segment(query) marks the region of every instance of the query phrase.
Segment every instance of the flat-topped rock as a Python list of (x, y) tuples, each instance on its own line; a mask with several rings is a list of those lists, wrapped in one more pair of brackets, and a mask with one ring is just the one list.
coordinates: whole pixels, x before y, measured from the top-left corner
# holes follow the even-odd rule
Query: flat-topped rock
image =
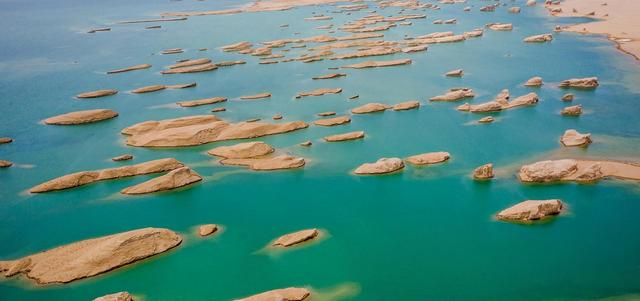
[(336, 112), (330, 111), (326, 111), (328, 112), (322, 112), (317, 114), (318, 116), (323, 117), (332, 116), (336, 115)]
[(493, 118), (495, 117), (490, 116), (486, 116), (488, 117), (484, 117), (478, 120), (478, 123), (484, 123), (482, 124), (491, 123), (496, 120)]
[(213, 104), (227, 101), (227, 98), (223, 97), (214, 97), (210, 98), (207, 98), (195, 100), (177, 102), (178, 105), (182, 107), (193, 107), (197, 106)]
[(264, 93), (260, 93), (252, 95), (241, 96), (240, 99), (247, 100), (251, 100), (258, 99), (267, 98), (271, 97), (271, 94), (266, 92), (262, 92)]
[(202, 59), (197, 59), (182, 61), (178, 63), (168, 66), (169, 69), (173, 69), (187, 67), (191, 66), (200, 65), (211, 63), (211, 59), (205, 58), (200, 58)]
[(259, 158), (237, 159), (224, 159), (219, 162), (225, 165), (233, 165), (246, 166), (253, 170), (260, 171), (265, 171), (285, 169), (290, 169), (299, 168), (305, 165), (306, 162), (304, 158), (300, 157), (297, 157), (286, 155), (277, 156), (268, 158)]
[(295, 232), (284, 235), (276, 239), (272, 244), (272, 246), (279, 247), (289, 247), (295, 245), (314, 239), (318, 237), (319, 233), (318, 229), (308, 229)]
[(9, 137), (0, 137), (0, 144), (5, 144), (13, 142), (13, 139)]
[(202, 180), (202, 177), (188, 167), (180, 167), (182, 168), (175, 169), (166, 174), (136, 185), (125, 188), (120, 192), (123, 194), (135, 195), (140, 194), (145, 194), (169, 190), (183, 187)]
[(89, 110), (72, 112), (48, 118), (44, 120), (44, 124), (55, 125), (75, 125), (80, 124), (91, 123), (105, 120), (113, 118), (119, 115), (117, 112), (107, 109), (96, 109), (94, 110)]
[(541, 34), (539, 35), (535, 35), (527, 37), (524, 40), (524, 42), (535, 43), (539, 43), (548, 42), (553, 40), (553, 35), (551, 34)]
[(563, 145), (568, 147), (577, 146), (584, 146), (589, 144), (592, 142), (590, 133), (582, 134), (573, 129), (568, 129), (570, 130), (566, 130), (560, 140)]
[(355, 108), (350, 111), (354, 114), (365, 114), (370, 113), (381, 112), (391, 108), (391, 106), (385, 104), (377, 103), (369, 103)]
[(133, 165), (105, 169), (93, 171), (82, 171), (56, 178), (36, 186), (30, 189), (30, 193), (39, 193), (57, 190), (67, 189), (93, 183), (99, 181), (140, 175), (170, 171), (185, 166), (180, 162), (174, 158), (157, 159)]
[(488, 28), (495, 31), (510, 31), (513, 29), (513, 25), (510, 23), (491, 23), (487, 25)]
[(305, 301), (311, 296), (311, 292), (307, 288), (288, 287), (290, 288), (277, 289), (265, 292), (259, 294), (236, 300), (234, 301)]
[(303, 92), (298, 93), (297, 98), (301, 97), (312, 96), (321, 96), (327, 94), (335, 94), (340, 93), (342, 92), (342, 88), (319, 88), (321, 89), (316, 89), (311, 91)]
[(0, 261), (0, 272), (4, 272), (5, 278), (24, 273), (25, 277), (40, 284), (67, 283), (76, 280), (95, 276), (135, 262), (167, 251), (179, 245), (183, 241), (179, 234), (167, 229), (157, 228), (145, 228), (76, 242), (58, 247), (11, 261)]
[(529, 200), (521, 202), (498, 213), (495, 217), (499, 220), (508, 221), (518, 221), (523, 222), (542, 219), (548, 217), (560, 214), (563, 209), (564, 205), (560, 200), (556, 199), (550, 200)]
[(5, 160), (0, 160), (0, 168), (7, 168), (12, 166), (13, 164), (12, 162)]
[(400, 111), (407, 110), (415, 109), (420, 107), (420, 103), (421, 102), (413, 100), (415, 101), (410, 101), (399, 103), (393, 106), (392, 109), (396, 111)]
[(221, 47), (221, 50), (227, 52), (234, 52), (248, 49), (252, 47), (253, 46), (252, 43), (245, 41), (237, 43), (228, 45), (226, 45)]
[(214, 233), (218, 230), (218, 226), (215, 224), (207, 224), (199, 226), (198, 230), (198, 234), (202, 237), (208, 236)]
[(493, 166), (491, 163), (489, 163), (476, 168), (473, 172), (473, 178), (477, 180), (481, 180), (490, 179), (494, 177)]
[(578, 116), (582, 114), (582, 106), (580, 105), (575, 105), (573, 106), (566, 107), (561, 111), (561, 115), (570, 116)]
[(180, 118), (157, 121), (146, 121), (126, 128), (121, 131), (122, 134), (127, 136), (126, 143), (131, 146), (148, 147), (163, 147), (194, 146), (213, 142), (229, 140), (256, 138), (264, 136), (285, 133), (309, 127), (307, 123), (300, 121), (285, 122), (276, 124), (259, 122), (246, 122), (230, 123), (223, 121), (212, 115), (200, 115)]
[(394, 66), (411, 64), (413, 60), (409, 59), (397, 59), (399, 60), (379, 61), (367, 61), (359, 63), (344, 66), (341, 68), (346, 68), (361, 69), (366, 68), (387, 67)]
[(442, 95), (440, 95), (430, 98), (430, 101), (455, 101), (462, 100), (462, 99), (475, 97), (475, 92), (471, 89), (465, 88), (461, 88), (463, 89), (456, 89), (449, 91)]
[(151, 65), (149, 64), (138, 64), (140, 65), (136, 65), (119, 69), (112, 70), (107, 72), (107, 74), (111, 74), (120, 73), (138, 70), (146, 69), (151, 67)]
[(165, 85), (165, 88), (168, 89), (180, 89), (189, 88), (197, 86), (197, 83), (193, 82), (193, 83), (180, 84), (170, 85)]
[(81, 93), (77, 95), (76, 94), (76, 98), (96, 98), (113, 95), (118, 93), (118, 91), (113, 89), (102, 89), (104, 90), (99, 90)]
[(452, 77), (462, 77), (463, 75), (463, 70), (461, 69), (457, 69), (450, 71), (446, 73), (445, 72), (445, 76)]
[(222, 112), (226, 111), (226, 108), (222, 107), (218, 107), (214, 108), (210, 111), (214, 113), (218, 112)]
[(398, 158), (382, 158), (373, 163), (366, 163), (359, 166), (354, 172), (356, 174), (382, 174), (394, 172), (400, 170), (404, 168), (404, 164), (402, 160)]
[(111, 158), (112, 161), (117, 161), (115, 162), (122, 161), (127, 161), (133, 159), (133, 156), (130, 154), (125, 154)]
[(239, 143), (234, 145), (228, 146), (220, 146), (208, 151), (208, 155), (218, 156), (218, 157), (234, 159), (241, 159), (252, 158), (266, 155), (274, 152), (274, 148), (268, 144), (260, 141), (254, 142)]
[(364, 138), (366, 132), (362, 131), (354, 131), (356, 132), (351, 132), (347, 133), (328, 136), (324, 137), (324, 140), (328, 142), (336, 142), (343, 141), (360, 139)]
[(519, 177), (522, 182), (547, 182), (558, 181), (566, 177), (575, 173), (578, 169), (578, 161), (571, 159), (565, 159), (561, 160), (552, 160), (542, 161), (527, 165), (522, 166), (519, 172)]
[(542, 86), (543, 82), (543, 81), (541, 77), (536, 76), (531, 78), (525, 82), (524, 86), (533, 87), (538, 87)]
[(305, 141), (299, 144), (301, 146), (308, 147), (312, 145), (312, 142), (308, 140), (306, 141)]
[(599, 85), (598, 78), (596, 77), (591, 77), (587, 78), (584, 78), (570, 79), (562, 81), (559, 85), (559, 87), (564, 88), (592, 89), (595, 88)]
[(411, 53), (425, 51), (429, 48), (428, 47), (427, 45), (419, 45), (415, 46), (412, 46), (399, 49), (404, 53)]
[(348, 76), (344, 73), (330, 73), (332, 74), (328, 74), (315, 77), (311, 78), (314, 80), (328, 79), (341, 77), (345, 77)]
[(149, 86), (148, 86), (137, 88), (131, 91), (132, 93), (136, 93), (137, 94), (153, 92), (163, 90), (167, 88), (165, 85), (151, 85)]
[(444, 162), (450, 159), (450, 154), (447, 152), (429, 152), (431, 153), (426, 153), (410, 156), (404, 160), (410, 163), (416, 165), (421, 165), (434, 164)]
[(215, 70), (219, 67), (216, 64), (212, 63), (205, 63), (207, 64), (202, 64), (194, 65), (183, 67), (178, 67), (161, 71), (161, 74), (171, 74), (192, 73), (205, 72)]
[(117, 293), (111, 294), (103, 296), (93, 299), (93, 301), (132, 301), (134, 300), (132, 296), (127, 292), (119, 292)]
[(314, 124), (320, 126), (333, 126), (345, 124), (350, 122), (351, 120), (350, 116), (344, 115), (346, 116), (340, 116), (332, 118), (322, 119), (321, 119), (314, 121)]

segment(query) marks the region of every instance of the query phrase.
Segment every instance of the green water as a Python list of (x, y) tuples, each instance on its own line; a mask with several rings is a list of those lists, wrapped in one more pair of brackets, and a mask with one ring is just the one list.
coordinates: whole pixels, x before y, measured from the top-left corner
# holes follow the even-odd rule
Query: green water
[[(617, 51), (605, 38), (556, 33), (553, 43), (534, 45), (522, 43), (524, 36), (550, 32), (556, 24), (579, 21), (548, 18), (542, 7), (524, 8), (521, 14), (510, 14), (502, 7), (492, 14), (477, 11), (486, 1), (443, 6), (441, 11), (426, 10), (427, 18), (384, 32), (386, 41), (451, 29), (459, 34), (492, 22), (513, 22), (513, 32), (486, 31), (483, 37), (452, 44), (430, 45), (427, 52), (385, 56), (378, 59), (412, 58), (413, 65), (365, 70), (348, 70), (345, 78), (312, 82), (311, 77), (332, 72), (326, 68), (367, 60), (327, 61), (305, 64), (297, 62), (258, 66), (258, 58), (217, 51), (217, 47), (245, 40), (255, 42), (326, 33), (313, 27), (341, 23), (366, 15), (366, 11), (335, 15), (332, 21), (304, 22), (313, 12), (329, 14), (333, 6), (303, 7), (288, 11), (191, 18), (183, 22), (164, 22), (160, 30), (144, 30), (149, 24), (111, 25), (113, 31), (86, 35), (84, 31), (120, 20), (152, 18), (165, 11), (230, 8), (244, 3), (229, 1), (65, 1), (0, 0), (0, 99), (0, 136), (12, 136), (15, 142), (0, 146), (0, 159), (13, 161), (16, 166), (0, 171), (0, 259), (13, 259), (70, 242), (150, 226), (168, 228), (182, 233), (186, 241), (174, 251), (97, 277), (58, 286), (37, 287), (21, 279), (0, 279), (0, 300), (85, 300), (124, 289), (147, 300), (228, 300), (280, 287), (309, 286), (319, 291), (320, 300), (588, 300), (619, 296), (634, 297), (640, 290), (640, 223), (636, 220), (640, 190), (637, 182), (603, 181), (595, 185), (521, 185), (513, 175), (521, 164), (548, 157), (599, 156), (640, 160), (639, 63)], [(261, 139), (282, 151), (309, 159), (304, 169), (265, 173), (218, 165), (205, 151), (228, 142), (178, 149), (149, 149), (126, 147), (120, 129), (141, 121), (210, 113), (211, 106), (184, 109), (166, 105), (177, 101), (219, 96), (232, 98), (267, 91), (274, 95), (269, 100), (249, 102), (228, 101), (219, 117), (231, 121), (284, 115), (284, 121), (313, 121), (317, 112), (330, 111), (346, 114), (352, 108), (368, 102), (396, 103), (418, 98), (424, 105), (418, 110), (353, 116), (351, 124), (330, 128), (316, 127)], [(188, 189), (139, 197), (119, 196), (118, 190), (151, 178), (145, 176), (98, 183), (66, 191), (31, 196), (25, 190), (53, 177), (77, 171), (121, 166), (108, 158), (124, 153), (134, 154), (136, 162), (173, 156), (205, 176), (205, 181)], [(509, 88), (513, 97), (536, 91), (542, 100), (537, 106), (510, 110), (495, 115), (497, 122), (483, 126), (470, 124), (482, 116), (455, 111), (456, 103), (429, 103), (427, 99), (459, 85), (475, 89), (474, 104), (490, 100), (502, 89)], [(543, 224), (517, 225), (492, 221), (494, 213), (522, 200), (560, 198), (568, 204), (568, 213)], [(431, 151), (450, 151), (452, 158), (448, 163), (423, 168), (407, 167), (403, 173), (377, 177), (360, 177), (349, 174), (358, 165), (385, 157), (401, 157)], [(560, 117), (562, 91), (554, 86), (563, 79), (598, 75), (601, 85), (594, 91), (572, 91), (587, 113), (577, 118)], [(318, 243), (275, 255), (259, 251), (274, 237), (310, 226), (325, 229), (329, 235)], [(116, 119), (89, 125), (68, 127), (41, 125), (40, 120), (57, 114), (95, 108), (111, 108), (121, 113)], [(245, 59), (248, 63), (201, 74), (159, 75), (159, 71), (176, 60), (202, 57), (220, 60)], [(569, 128), (592, 133), (595, 141), (588, 149), (562, 150), (557, 139)], [(144, 85), (198, 82), (197, 88), (136, 95), (124, 92)], [(499, 176), (490, 182), (476, 183), (469, 176), (474, 167), (493, 161)], [(365, 140), (341, 143), (322, 143), (322, 136), (364, 129)], [(224, 224), (224, 232), (209, 240), (195, 237), (192, 229), (202, 223)], [(115, 87), (122, 93), (102, 99), (79, 101), (72, 98), (76, 93)], [(298, 91), (342, 87), (342, 94), (294, 100)], [(153, 64), (152, 69), (107, 76), (103, 71), (143, 63)], [(521, 85), (532, 76), (542, 76), (547, 84), (536, 90)], [(466, 70), (463, 78), (447, 78), (441, 75), (457, 67)], [(458, 17), (458, 25), (432, 25), (432, 20)], [(159, 55), (160, 50), (178, 47), (187, 49), (182, 55)], [(315, 143), (308, 149), (296, 145), (307, 139)], [(398, 8), (378, 11), (384, 15), (396, 15)], [(472, 13), (461, 12), (466, 5), (475, 5)], [(355, 93), (361, 96), (354, 102), (346, 99)]]

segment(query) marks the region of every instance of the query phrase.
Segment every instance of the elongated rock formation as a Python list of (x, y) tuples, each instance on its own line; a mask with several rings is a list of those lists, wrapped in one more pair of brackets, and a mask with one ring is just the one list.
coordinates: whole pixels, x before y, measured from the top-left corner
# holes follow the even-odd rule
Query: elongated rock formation
[(404, 164), (402, 160), (398, 158), (382, 158), (373, 163), (366, 163), (359, 166), (354, 172), (356, 174), (361, 174), (359, 175), (368, 174), (380, 174), (389, 173), (400, 170), (404, 168)]
[(521, 202), (498, 213), (495, 217), (499, 220), (508, 221), (517, 221), (524, 222), (542, 219), (551, 216), (557, 215), (563, 210), (564, 205), (559, 199), (553, 199), (551, 200), (529, 200)]
[(552, 34), (539, 34), (541, 35), (537, 35), (526, 37), (524, 40), (524, 42), (535, 43), (541, 43), (551, 41), (553, 40), (553, 38)]
[(314, 90), (310, 91), (297, 93), (299, 94), (295, 97), (301, 98), (299, 97), (314, 96), (321, 96), (327, 94), (335, 94), (340, 93), (342, 92), (342, 88), (322, 88)]
[(281, 247), (289, 247), (295, 245), (314, 239), (318, 237), (319, 233), (318, 229), (312, 228), (314, 229), (308, 229), (295, 232), (284, 235), (276, 239), (272, 244), (272, 246)]
[(165, 158), (141, 163), (133, 165), (105, 169), (93, 171), (82, 171), (56, 178), (36, 186), (30, 189), (30, 193), (39, 193), (57, 190), (72, 188), (100, 181), (146, 174), (163, 172), (172, 170), (185, 166), (174, 158)]
[(149, 64), (139, 64), (141, 65), (137, 65), (120, 69), (112, 70), (107, 72), (107, 74), (113, 74), (127, 72), (136, 70), (140, 70), (149, 68), (152, 66)]
[(196, 100), (186, 101), (177, 102), (178, 105), (182, 107), (192, 107), (205, 105), (218, 103), (227, 101), (227, 98), (223, 97), (213, 97), (211, 98), (200, 99)]
[(145, 228), (81, 241), (65, 245), (18, 259), (10, 261), (0, 261), (0, 272), (3, 272), (5, 277), (9, 277), (20, 274), (25, 274), (27, 278), (35, 281), (39, 284), (67, 283), (73, 281), (98, 275), (169, 250), (179, 245), (182, 241), (181, 236), (171, 230), (159, 228)]
[(355, 132), (351, 132), (347, 133), (328, 136), (324, 137), (324, 140), (328, 142), (336, 142), (352, 140), (360, 139), (364, 138), (365, 134), (364, 131), (357, 131)]
[(316, 125), (323, 126), (332, 126), (345, 124), (350, 122), (351, 118), (350, 117), (345, 115), (346, 116), (340, 116), (332, 118), (322, 119), (321, 119), (314, 121), (315, 126)]
[(226, 165), (233, 165), (246, 166), (252, 170), (261, 171), (267, 171), (285, 169), (291, 169), (303, 167), (306, 163), (304, 158), (291, 156), (287, 155), (282, 155), (273, 157), (265, 158), (258, 158), (236, 159), (224, 159), (219, 162)]
[(405, 159), (407, 162), (416, 165), (421, 165), (434, 164), (444, 162), (450, 159), (450, 154), (447, 152), (430, 152), (432, 153), (427, 153), (411, 156)]
[(596, 77), (590, 77), (588, 78), (568, 79), (560, 83), (559, 87), (564, 88), (568, 88), (589, 89), (593, 89), (599, 86), (598, 78)]
[(105, 89), (103, 90), (99, 90), (88, 92), (81, 93), (75, 96), (78, 98), (96, 98), (108, 96), (113, 95), (118, 93), (118, 91), (113, 89)]
[(367, 61), (359, 63), (344, 66), (341, 68), (346, 68), (361, 69), (366, 68), (387, 67), (394, 66), (411, 64), (413, 60), (409, 59), (397, 59), (399, 60), (381, 61)]
[(402, 111), (407, 110), (416, 109), (420, 107), (420, 102), (416, 100), (412, 101), (410, 101), (399, 103), (393, 106), (392, 109), (396, 111)]
[(377, 103), (369, 103), (355, 108), (350, 111), (354, 114), (365, 114), (369, 113), (382, 112), (392, 107), (390, 106), (385, 104)]
[(308, 289), (304, 288), (292, 287), (288, 287), (290, 288), (277, 289), (265, 292), (244, 298), (235, 300), (236, 301), (303, 301), (308, 300), (311, 295), (311, 293)]
[(166, 174), (147, 181), (124, 189), (120, 192), (123, 194), (128, 194), (132, 195), (153, 193), (156, 192), (170, 190), (186, 186), (202, 180), (201, 176), (187, 167), (180, 167), (182, 168), (175, 169)]
[(241, 159), (252, 158), (266, 155), (274, 152), (274, 148), (268, 144), (260, 141), (252, 142), (241, 143), (229, 146), (220, 146), (208, 151), (209, 155), (232, 159)]
[(271, 97), (271, 94), (266, 92), (262, 92), (264, 93), (260, 93), (253, 95), (241, 96), (240, 99), (247, 100), (251, 100), (265, 98)]
[(123, 129), (121, 133), (127, 136), (126, 143), (131, 146), (148, 147), (163, 147), (194, 146), (219, 141), (255, 138), (270, 135), (289, 132), (309, 127), (307, 123), (300, 121), (296, 121), (276, 124), (257, 122), (241, 122), (232, 124), (221, 120), (214, 116), (208, 115), (199, 115), (180, 118), (157, 121), (146, 121)]
[(640, 180), (640, 165), (633, 163), (604, 160), (590, 160), (562, 159), (560, 160), (551, 160), (541, 161), (531, 164), (522, 166), (518, 174), (519, 179), (523, 182), (555, 182), (564, 181), (587, 182), (594, 182), (607, 177), (631, 180)]
[(461, 88), (463, 89), (453, 89), (449, 91), (442, 95), (440, 95), (430, 98), (430, 101), (455, 101), (462, 100), (462, 99), (475, 97), (475, 92), (471, 89), (465, 88)]
[(64, 114), (48, 118), (44, 120), (44, 124), (55, 125), (74, 125), (87, 123), (91, 123), (101, 121), (113, 118), (119, 115), (117, 112), (107, 109), (94, 109), (96, 110), (77, 111)]
[(134, 300), (132, 296), (127, 292), (117, 292), (119, 293), (115, 293), (103, 296), (93, 299), (93, 301), (132, 301)]

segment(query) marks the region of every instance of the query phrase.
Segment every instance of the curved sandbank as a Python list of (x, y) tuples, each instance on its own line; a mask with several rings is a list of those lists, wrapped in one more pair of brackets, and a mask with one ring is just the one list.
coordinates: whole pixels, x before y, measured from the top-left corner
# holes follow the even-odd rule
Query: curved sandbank
[(496, 219), (504, 221), (521, 222), (527, 222), (546, 218), (560, 214), (564, 207), (564, 205), (561, 200), (555, 199), (549, 200), (527, 200), (503, 210), (496, 215)]
[[(597, 21), (561, 27), (563, 31), (568, 31), (586, 34), (602, 34), (607, 36), (611, 40), (616, 43), (618, 49), (633, 56), (637, 59), (640, 59), (640, 19), (636, 16), (640, 10), (640, 2), (636, 1), (618, 0), (567, 0), (547, 6), (552, 15), (560, 17), (586, 17), (595, 19)], [(601, 5), (606, 2), (608, 5)]]
[(98, 275), (169, 250), (179, 245), (182, 241), (181, 236), (171, 230), (159, 228), (145, 228), (86, 240), (61, 246), (15, 260), (9, 261), (0, 261), (0, 272), (4, 272), (5, 278), (20, 274), (25, 274), (27, 278), (41, 284), (68, 283), (73, 281)]
[(173, 170), (164, 175), (155, 178), (139, 184), (125, 188), (120, 192), (123, 194), (136, 195), (141, 194), (145, 194), (163, 191), (170, 190), (182, 187), (201, 181), (202, 177), (188, 167), (182, 167)]
[(96, 109), (94, 110), (76, 111), (48, 118), (43, 121), (45, 124), (52, 125), (74, 125), (97, 122), (117, 117), (118, 113), (114, 111), (107, 109)]
[(148, 121), (139, 123), (126, 128), (121, 131), (122, 134), (128, 136), (126, 140), (127, 145), (142, 147), (168, 147), (191, 146), (200, 145), (213, 142), (229, 140), (255, 138), (264, 136), (285, 133), (305, 128), (309, 125), (302, 121), (295, 121), (277, 124), (257, 122), (247, 122), (229, 123), (211, 115), (198, 115), (157, 121)]
[(611, 178), (627, 180), (640, 180), (640, 164), (636, 163), (605, 160), (571, 159), (563, 159), (559, 160), (551, 160), (541, 161), (527, 165), (522, 166), (518, 174), (519, 179), (523, 182), (559, 182), (563, 181), (586, 182), (594, 182), (604, 178)]
[(179, 161), (173, 158), (157, 159), (133, 165), (105, 169), (93, 171), (83, 171), (70, 174), (47, 181), (28, 190), (32, 193), (39, 193), (72, 188), (100, 181), (146, 174), (163, 172), (172, 170), (185, 166)]

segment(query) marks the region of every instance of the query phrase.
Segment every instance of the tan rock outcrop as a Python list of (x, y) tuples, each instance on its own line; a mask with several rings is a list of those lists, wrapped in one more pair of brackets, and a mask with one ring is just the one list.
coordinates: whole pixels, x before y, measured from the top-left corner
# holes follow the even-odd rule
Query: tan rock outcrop
[(176, 169), (185, 166), (174, 158), (157, 159), (133, 165), (105, 169), (93, 171), (82, 171), (56, 178), (36, 186), (30, 189), (30, 193), (39, 193), (76, 187), (100, 181), (147, 174), (164, 172)]
[(311, 292), (307, 288), (288, 287), (290, 288), (278, 289), (265, 292), (259, 294), (236, 300), (234, 301), (305, 301), (311, 296)]
[(511, 23), (491, 23), (487, 25), (488, 28), (495, 31), (510, 31), (514, 28), (513, 27)]
[(253, 100), (257, 99), (268, 98), (272, 96), (271, 93), (265, 92), (261, 93), (260, 93), (253, 95), (251, 95), (241, 96), (240, 99), (247, 100)]
[(244, 41), (242, 42), (241, 42), (229, 45), (223, 46), (221, 48), (222, 51), (229, 52), (234, 52), (248, 49), (252, 47), (252, 45), (250, 42)]
[(301, 157), (297, 157), (286, 155), (282, 155), (278, 156), (265, 158), (232, 159), (224, 159), (220, 161), (221, 164), (228, 165), (233, 165), (246, 166), (253, 170), (260, 171), (266, 171), (284, 169), (290, 169), (299, 168), (305, 165), (305, 159)]
[(173, 65), (171, 65), (167, 68), (172, 69), (181, 68), (193, 66), (206, 64), (211, 63), (211, 59), (205, 58), (200, 58), (202, 59), (197, 59), (182, 61)]
[(274, 152), (275, 149), (267, 143), (258, 141), (254, 142), (239, 143), (234, 145), (228, 146), (220, 146), (208, 151), (208, 155), (218, 156), (218, 157), (234, 159), (241, 159), (252, 158), (266, 155)]
[(596, 88), (599, 84), (597, 77), (590, 77), (588, 78), (570, 79), (562, 81), (559, 86), (559, 87), (564, 88), (572, 88), (587, 89), (591, 89)]
[(519, 7), (510, 7), (508, 10), (509, 13), (519, 13), (521, 12), (521, 8)]
[(582, 114), (582, 106), (580, 105), (575, 105), (573, 106), (566, 107), (561, 111), (561, 115), (570, 116), (578, 116)]
[(326, 111), (328, 112), (322, 112), (317, 114), (318, 116), (323, 117), (332, 116), (336, 115), (336, 112), (330, 111)]
[(362, 131), (354, 131), (356, 132), (351, 132), (347, 133), (328, 136), (324, 137), (324, 140), (328, 142), (336, 142), (352, 140), (360, 139), (364, 138), (366, 132)]
[(81, 93), (75, 96), (78, 98), (96, 98), (113, 95), (118, 93), (118, 91), (113, 89), (103, 89), (105, 90), (100, 90), (82, 93)]
[(524, 42), (535, 43), (539, 43), (548, 42), (553, 40), (553, 35), (551, 34), (539, 34), (541, 35), (537, 35), (526, 37), (524, 40)]
[(350, 111), (354, 114), (363, 114), (381, 112), (391, 108), (391, 106), (385, 104), (377, 103), (369, 103), (355, 108)]
[(319, 230), (314, 228), (315, 229), (307, 229), (287, 234), (280, 237), (275, 240), (272, 244), (272, 246), (277, 247), (290, 247), (307, 241), (312, 240), (318, 237), (320, 233)]
[(170, 190), (186, 186), (202, 180), (202, 177), (188, 167), (180, 167), (182, 168), (175, 169), (166, 174), (136, 185), (128, 187), (120, 191), (123, 194), (136, 195), (141, 194), (145, 194), (163, 191)]
[(13, 142), (13, 139), (9, 137), (0, 137), (0, 144), (5, 144)]
[(473, 178), (477, 180), (482, 180), (489, 179), (494, 177), (493, 167), (494, 166), (490, 163), (481, 166), (473, 170)]
[(450, 154), (447, 152), (432, 152), (426, 153), (411, 156), (405, 159), (406, 162), (416, 165), (423, 165), (441, 163), (446, 161), (450, 159)]
[(12, 166), (13, 164), (12, 162), (5, 160), (0, 160), (0, 168), (7, 168)]
[(568, 147), (577, 146), (584, 146), (589, 144), (592, 142), (590, 133), (582, 134), (573, 129), (568, 129), (570, 130), (566, 130), (560, 140), (563, 145)]
[(152, 86), (148, 86), (137, 88), (131, 91), (133, 93), (139, 94), (144, 93), (154, 92), (166, 89), (166, 86), (164, 85), (150, 85)]
[(445, 76), (452, 77), (462, 77), (463, 75), (463, 70), (461, 69), (458, 69), (450, 71), (446, 73), (445, 72)]
[(218, 230), (218, 226), (215, 224), (204, 224), (206, 225), (201, 225), (198, 229), (198, 234), (202, 237), (208, 236), (214, 233)]
[(149, 68), (152, 66), (149, 64), (139, 64), (141, 65), (137, 65), (120, 69), (112, 70), (107, 72), (107, 74), (111, 74), (127, 72), (136, 70), (140, 70)]
[(208, 115), (202, 115), (157, 121), (146, 121), (126, 128), (121, 131), (122, 134), (127, 135), (126, 143), (131, 146), (148, 147), (163, 147), (192, 146), (221, 141), (239, 139), (247, 139), (289, 132), (309, 127), (307, 123), (300, 121), (296, 121), (276, 124), (257, 122), (241, 122), (232, 124), (221, 120), (214, 116)]
[(305, 141), (299, 144), (301, 146), (308, 147), (312, 145), (312, 142), (308, 140), (306, 141)]
[(382, 158), (373, 163), (366, 163), (359, 166), (353, 173), (362, 175), (366, 174), (382, 174), (394, 172), (400, 170), (404, 168), (404, 164), (402, 160), (398, 158)]
[(413, 60), (409, 59), (397, 59), (399, 60), (381, 61), (367, 61), (359, 63), (344, 66), (341, 68), (350, 68), (357, 69), (368, 68), (385, 67), (411, 64)]
[(525, 82), (524, 86), (533, 87), (538, 87), (542, 86), (543, 82), (541, 77), (537, 77), (537, 76), (531, 78)]
[(374, 56), (388, 55), (396, 53), (401, 51), (401, 49), (397, 48), (379, 47), (374, 48), (361, 50), (349, 53), (340, 54), (333, 57), (333, 59), (347, 59)]
[(418, 46), (413, 46), (402, 48), (401, 47), (401, 52), (406, 53), (411, 53), (425, 51), (429, 48), (428, 47), (427, 45), (416, 45)]
[(314, 121), (315, 126), (316, 125), (323, 126), (331, 126), (340, 125), (351, 122), (351, 117), (344, 115), (346, 116), (340, 116), (332, 118), (322, 119), (321, 119)]
[(491, 116), (486, 116), (488, 117), (484, 117), (478, 120), (478, 123), (491, 123), (496, 120)]
[(518, 221), (523, 222), (542, 219), (551, 216), (558, 215), (563, 209), (564, 205), (559, 199), (554, 199), (552, 200), (529, 200), (521, 202), (498, 213), (495, 217), (499, 220), (508, 221)]
[(219, 67), (215, 64), (211, 63), (206, 63), (208, 64), (203, 64), (195, 65), (184, 67), (179, 67), (171, 69), (161, 71), (161, 74), (170, 74), (191, 73), (205, 72), (208, 71), (215, 70)]
[(112, 161), (117, 161), (115, 162), (121, 161), (125, 161), (133, 159), (133, 156), (129, 154), (125, 154), (111, 158)]
[(466, 98), (470, 98), (475, 97), (475, 92), (471, 89), (466, 88), (462, 88), (460, 89), (454, 89), (445, 93), (446, 94), (436, 96), (431, 98), (430, 97), (430, 101), (458, 101)]
[(315, 77), (311, 78), (314, 80), (328, 79), (341, 77), (345, 77), (347, 75), (343, 73), (330, 73), (332, 74), (328, 74)]
[(563, 159), (561, 160), (552, 160), (542, 161), (527, 165), (522, 166), (518, 175), (522, 182), (551, 182), (564, 181), (587, 182), (593, 182), (608, 177), (619, 179), (636, 180), (640, 180), (640, 165), (636, 163), (602, 160)]
[(177, 102), (178, 105), (182, 107), (192, 107), (204, 105), (213, 104), (227, 101), (227, 98), (223, 97), (213, 97), (211, 98), (200, 99), (196, 100), (186, 101)]
[(48, 118), (44, 120), (44, 124), (55, 125), (74, 125), (97, 122), (113, 118), (119, 115), (117, 112), (107, 109), (94, 109), (96, 110), (77, 111), (64, 114)]
[(563, 101), (573, 101), (574, 99), (574, 95), (570, 93), (567, 93), (563, 95), (561, 99)]
[(27, 279), (33, 280), (40, 284), (68, 283), (73, 281), (98, 275), (172, 249), (182, 242), (180, 235), (168, 229), (156, 228), (145, 228), (81, 241), (61, 246), (42, 252), (27, 256), (17, 260), (0, 262), (0, 272), (4, 272), (5, 278), (20, 274), (25, 274)]
[(399, 103), (393, 106), (392, 109), (396, 111), (400, 111), (407, 110), (415, 109), (420, 107), (420, 102), (416, 100), (412, 101), (410, 101)]
[(93, 299), (93, 301), (132, 301), (134, 300), (132, 296), (127, 292), (119, 292), (117, 293), (111, 294), (100, 297)]
[(299, 94), (295, 97), (301, 98), (299, 97), (316, 96), (321, 96), (327, 94), (335, 94), (340, 93), (342, 92), (342, 88), (321, 88), (315, 90), (297, 93)]

